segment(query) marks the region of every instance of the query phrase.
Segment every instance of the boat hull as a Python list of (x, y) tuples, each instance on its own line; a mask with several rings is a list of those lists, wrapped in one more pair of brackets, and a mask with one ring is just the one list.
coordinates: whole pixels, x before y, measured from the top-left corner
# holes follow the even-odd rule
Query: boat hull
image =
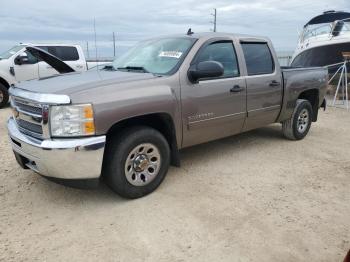
[[(303, 51), (296, 56), (292, 61), (291, 66), (296, 67), (304, 67), (323, 66), (327, 66), (339, 63), (344, 62), (344, 59), (342, 53), (345, 52), (350, 52), (350, 42), (343, 43), (334, 43), (327, 45), (317, 46), (309, 48)], [(339, 67), (339, 65), (329, 67), (330, 73), (336, 71)], [(350, 63), (348, 63), (348, 71), (350, 68)]]

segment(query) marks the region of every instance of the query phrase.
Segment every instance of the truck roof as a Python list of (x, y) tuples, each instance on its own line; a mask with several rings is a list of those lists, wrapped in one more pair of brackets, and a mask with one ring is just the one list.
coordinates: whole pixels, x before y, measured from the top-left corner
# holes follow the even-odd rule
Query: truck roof
[(243, 41), (256, 41), (269, 42), (270, 40), (268, 37), (252, 35), (244, 34), (225, 33), (217, 32), (201, 32), (197, 33), (194, 33), (190, 35), (184, 34), (165, 35), (164, 37), (186, 37), (198, 39), (208, 39), (218, 37), (216, 38), (225, 37), (233, 37)]
[(81, 45), (74, 44), (71, 44), (57, 43), (20, 43), (21, 46), (72, 46), (76, 47)]

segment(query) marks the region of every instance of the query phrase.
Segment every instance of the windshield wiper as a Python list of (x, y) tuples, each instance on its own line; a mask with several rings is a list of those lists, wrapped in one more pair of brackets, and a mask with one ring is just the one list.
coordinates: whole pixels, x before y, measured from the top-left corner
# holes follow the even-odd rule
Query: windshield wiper
[(102, 69), (102, 70), (111, 71), (115, 71), (115, 67), (114, 69), (113, 65), (105, 65)]
[(140, 71), (145, 73), (149, 73), (149, 71), (147, 71), (144, 67), (140, 66), (128, 66), (124, 67), (119, 67), (116, 69), (121, 70), (136, 71)]

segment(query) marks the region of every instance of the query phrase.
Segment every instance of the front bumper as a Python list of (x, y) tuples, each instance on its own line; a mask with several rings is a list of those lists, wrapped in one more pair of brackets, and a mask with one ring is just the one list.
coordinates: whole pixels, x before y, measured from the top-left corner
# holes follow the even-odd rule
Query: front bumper
[(104, 150), (106, 140), (106, 136), (101, 136), (85, 138), (57, 139), (40, 141), (27, 136), (21, 133), (18, 129), (15, 120), (11, 117), (8, 121), (8, 131), (12, 147), (15, 153), (18, 163), (24, 168), (29, 168), (38, 173), (44, 176), (61, 179), (92, 179), (99, 178), (101, 174)]

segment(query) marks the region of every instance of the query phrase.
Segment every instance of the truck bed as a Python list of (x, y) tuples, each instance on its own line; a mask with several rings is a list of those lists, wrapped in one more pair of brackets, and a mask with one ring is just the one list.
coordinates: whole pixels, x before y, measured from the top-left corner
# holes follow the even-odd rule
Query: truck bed
[[(278, 119), (278, 122), (281, 122), (291, 118), (295, 105), (296, 100), (300, 98), (301, 90), (306, 97), (309, 94), (317, 93), (318, 100), (315, 104), (314, 112), (316, 112), (321, 105), (323, 101), (328, 83), (328, 72), (327, 68), (323, 67), (281, 67), (283, 82), (283, 92), (281, 113)], [(305, 81), (306, 78), (309, 81)], [(315, 116), (317, 120), (317, 115), (315, 115)]]

